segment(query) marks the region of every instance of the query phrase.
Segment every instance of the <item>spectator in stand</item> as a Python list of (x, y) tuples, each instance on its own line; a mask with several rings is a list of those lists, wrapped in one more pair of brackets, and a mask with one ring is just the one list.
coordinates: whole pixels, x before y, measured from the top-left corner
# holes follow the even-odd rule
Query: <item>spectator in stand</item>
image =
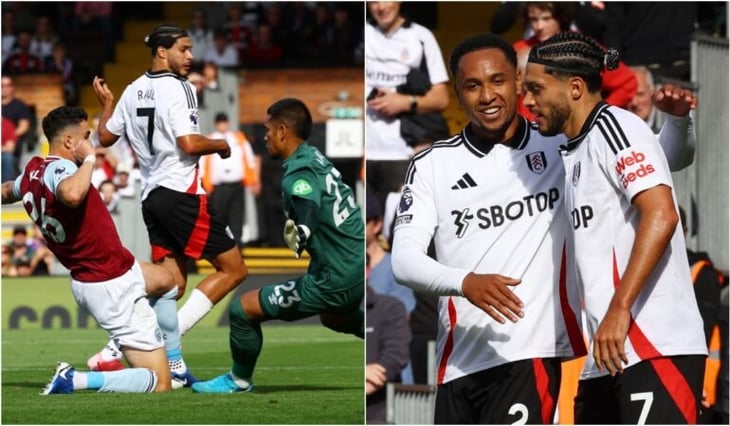
[(407, 315), (402, 303), (396, 297), (375, 293), (368, 284), (366, 298), (366, 342), (366, 424), (386, 424), (386, 383), (401, 382), (400, 373), (409, 360), (409, 346), (411, 334), (408, 324)]
[(282, 47), (274, 43), (272, 39), (271, 28), (268, 23), (261, 23), (254, 34), (248, 49), (245, 62), (246, 66), (257, 67), (275, 66), (280, 65), (283, 57), (283, 52)]
[(644, 66), (632, 66), (630, 68), (634, 74), (637, 80), (637, 91), (628, 106), (629, 110), (642, 118), (652, 129), (657, 134), (663, 123), (663, 115), (658, 110), (654, 108), (652, 96), (655, 89), (654, 79), (650, 70)]
[(20, 173), (19, 169), (22, 151), (24, 147), (30, 143), (28, 139), (31, 135), (31, 129), (32, 113), (28, 106), (22, 101), (16, 98), (14, 92), (14, 87), (12, 78), (8, 76), (2, 76), (2, 116), (11, 120), (15, 127), (16, 142), (14, 154), (15, 168), (14, 173), (16, 176)]
[(55, 257), (48, 247), (46, 240), (38, 226), (34, 225), (32, 229), (32, 234), (28, 242), (33, 246), (35, 253), (31, 262), (31, 274), (34, 276), (46, 276), (51, 275)]
[(13, 180), (17, 175), (14, 153), (17, 139), (14, 123), (7, 117), (2, 117), (2, 181)]
[(1, 277), (13, 277), (17, 276), (17, 270), (14, 265), (12, 257), (13, 253), (13, 248), (7, 244), (2, 244), (2, 270)]
[(36, 18), (35, 32), (32, 36), (30, 47), (30, 52), (45, 61), (51, 56), (54, 46), (59, 40), (50, 17), (45, 15), (41, 15)]
[(697, 2), (610, 2), (605, 2), (606, 28), (604, 43), (608, 46), (618, 49), (624, 61), (630, 66), (643, 65), (652, 71), (657, 79), (661, 76), (686, 81), (690, 81), (690, 42), (695, 31), (697, 18)]
[(113, 181), (117, 188), (117, 192), (121, 198), (134, 198), (136, 195), (136, 188), (134, 183), (134, 179), (131, 178), (131, 170), (129, 166), (121, 162), (117, 167), (115, 176)]
[(35, 250), (32, 244), (28, 240), (26, 226), (20, 225), (13, 228), (13, 238), (11, 242), (11, 247), (13, 251), (12, 256), (12, 262), (16, 269), (18, 276), (30, 276), (32, 273), (31, 262), (35, 254)]
[(225, 31), (218, 30), (214, 32), (213, 44), (213, 48), (208, 50), (203, 58), (204, 63), (211, 62), (215, 64), (219, 67), (234, 68), (238, 67), (239, 63), (239, 52), (232, 43), (228, 42)]
[(13, 12), (8, 10), (3, 10), (2, 15), (2, 23), (1, 27), (2, 41), (2, 62), (4, 63), (6, 59), (12, 52), (15, 46), (17, 38), (15, 28), (15, 21)]
[(332, 35), (333, 41), (332, 45), (333, 49), (330, 53), (333, 62), (338, 65), (350, 65), (354, 63), (354, 54), (358, 45), (363, 39), (363, 31), (362, 26), (358, 21), (357, 25), (352, 18), (350, 4), (342, 3), (338, 3), (335, 7), (333, 18), (333, 30)]
[[(260, 22), (266, 23), (270, 27), (271, 38), (272, 42), (282, 48), (284, 57), (287, 58), (293, 53), (293, 48), (291, 39), (292, 29), (289, 25), (284, 23), (282, 17), (283, 12), (281, 3), (272, 2), (266, 4), (263, 14), (263, 18)], [(291, 5), (284, 4), (287, 14), (290, 11)]]
[(20, 31), (17, 36), (16, 45), (12, 53), (8, 56), (3, 64), (2, 69), (3, 73), (7, 75), (12, 75), (32, 73), (40, 73), (43, 69), (43, 63), (41, 58), (31, 53), (30, 49), (31, 41), (31, 33), (24, 31)]
[(96, 161), (91, 178), (91, 182), (94, 187), (98, 189), (103, 182), (109, 180), (113, 180), (115, 173), (117, 163), (116, 158), (109, 154), (108, 149), (100, 146), (95, 148), (96, 154)]
[(191, 39), (193, 47), (192, 46), (193, 59), (194, 63), (199, 65), (202, 64), (203, 60), (207, 51), (213, 49), (213, 32), (209, 27), (205, 11), (201, 8), (197, 8), (193, 10), (191, 18), (191, 24), (188, 30), (188, 33)]
[(74, 79), (74, 65), (73, 61), (67, 54), (66, 46), (61, 42), (56, 42), (51, 51), (51, 56), (46, 58), (44, 66), (44, 71), (50, 73), (58, 73), (62, 75), (62, 81), (64, 93), (64, 97), (66, 105), (74, 105), (76, 102), (77, 88)]
[(258, 20), (258, 13), (252, 14), (250, 10), (245, 16), (243, 13), (241, 3), (233, 2), (227, 5), (227, 20), (222, 29), (223, 34), (227, 41), (237, 53), (237, 59), (244, 57), (249, 46), (250, 41)]
[[(563, 31), (570, 31), (574, 29), (571, 27), (574, 17), (575, 4), (566, 2), (527, 2), (525, 9), (525, 21), (534, 33), (532, 37), (518, 41), (513, 44), (518, 57), (518, 67), (524, 75), (528, 55), (531, 48), (537, 44)], [(637, 83), (634, 75), (622, 61), (617, 69), (603, 72), (601, 92), (605, 102), (626, 109), (637, 91)], [(518, 112), (532, 122), (535, 117), (521, 102), (521, 95), (518, 101)]]
[(103, 1), (99, 2), (91, 1), (77, 1), (74, 10), (74, 15), (72, 19), (72, 30), (77, 31), (92, 30), (96, 30), (100, 31), (102, 35), (106, 61), (110, 61), (114, 59), (114, 42), (115, 36), (114, 23), (112, 18), (113, 10), (113, 2), (109, 1)]
[[(430, 30), (402, 16), (399, 2), (371, 2), (367, 4), (371, 18), (365, 28), (366, 57), (365, 64), (366, 93), (376, 95), (368, 97), (365, 119), (367, 156), (366, 171), (368, 190), (374, 190), (382, 207), (389, 192), (399, 192), (410, 160), (416, 148), (408, 144), (401, 134), (401, 116), (408, 114), (420, 114), (444, 111), (450, 100), (447, 84), (449, 78), (438, 42)], [(417, 69), (425, 57), (431, 88), (422, 96), (404, 94), (397, 91), (397, 86), (406, 82), (410, 69)]]
[(299, 56), (305, 61), (313, 63), (318, 63), (331, 55), (330, 49), (333, 42), (333, 29), (331, 23), (331, 15), (328, 4), (320, 2), (314, 5), (314, 18), (305, 29), (302, 34), (301, 42), (299, 46)]
[(118, 194), (116, 185), (113, 180), (109, 179), (100, 183), (98, 189), (101, 197), (108, 211), (113, 215), (117, 213), (117, 209), (120, 198), (120, 195)]
[(393, 273), (388, 241), (382, 236), (383, 224), (383, 214), (377, 197), (371, 192), (367, 192), (366, 207), (366, 245), (368, 286), (375, 292), (395, 297), (402, 302), (406, 310), (406, 315), (409, 316), (414, 309), (416, 304), (413, 290), (396, 282)]

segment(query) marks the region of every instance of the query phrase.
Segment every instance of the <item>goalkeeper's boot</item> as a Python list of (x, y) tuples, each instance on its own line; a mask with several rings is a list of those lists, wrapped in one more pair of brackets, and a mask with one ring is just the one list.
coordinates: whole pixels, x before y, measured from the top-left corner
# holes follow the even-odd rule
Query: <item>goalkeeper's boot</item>
[(57, 394), (67, 394), (73, 392), (73, 377), (76, 370), (68, 363), (59, 361), (55, 370), (54, 374), (46, 386), (42, 390), (40, 394), (42, 395)]
[(234, 380), (229, 372), (208, 381), (199, 381), (192, 386), (192, 391), (196, 393), (226, 393), (247, 392), (251, 392), (255, 389), (252, 383), (245, 387), (240, 387)]

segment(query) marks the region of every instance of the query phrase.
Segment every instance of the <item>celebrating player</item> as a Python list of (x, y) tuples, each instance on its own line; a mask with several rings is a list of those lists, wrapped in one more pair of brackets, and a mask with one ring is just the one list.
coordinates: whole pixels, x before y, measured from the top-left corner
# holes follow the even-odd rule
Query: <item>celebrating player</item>
[[(148, 265), (143, 268), (122, 244), (112, 219), (98, 192), (90, 183), (96, 157), (90, 141), (86, 112), (80, 108), (63, 106), (52, 111), (43, 119), (42, 126), (50, 145), (48, 158), (34, 157), (28, 163), (23, 174), (16, 179), (2, 183), (2, 205), (22, 200), (28, 214), (44, 235), (51, 251), (70, 272), (72, 293), (77, 303), (88, 311), (118, 345), (133, 368), (111, 372), (79, 372), (65, 362), (59, 362), (54, 375), (41, 394), (68, 393), (82, 389), (119, 392), (146, 392), (171, 390), (171, 374), (163, 344), (163, 332), (177, 342), (169, 346), (167, 339), (164, 346), (179, 353), (179, 344), (175, 298), (177, 289), (170, 273), (160, 266)], [(166, 283), (166, 287), (154, 289), (145, 286), (145, 276), (156, 283)], [(148, 300), (145, 293), (163, 295)]]
[(360, 306), (364, 293), (364, 280), (365, 262), (363, 217), (350, 188), (342, 182), (340, 174), (320, 152), (306, 142), (311, 133), (312, 121), (311, 115), (305, 104), (297, 99), (286, 98), (276, 102), (268, 108), (265, 124), (267, 132), (265, 137), (269, 156), (283, 160), (284, 173), (282, 185), (287, 220), (284, 230), (284, 239), (297, 256), (306, 248), (311, 257), (307, 274), (296, 279), (247, 292), (233, 302), (230, 308), (230, 345), (233, 361), (232, 371), (205, 382), (198, 382), (192, 385), (193, 392), (210, 393), (227, 393), (253, 390), (253, 372), (262, 347), (261, 322), (272, 319), (292, 321), (318, 315), (323, 325), (336, 331), (364, 337), (364, 314)]
[[(152, 56), (151, 68), (127, 87), (115, 108), (113, 94), (103, 80), (96, 76), (93, 85), (102, 108), (98, 132), (101, 145), (110, 146), (122, 136), (130, 143), (139, 160), (142, 176), (142, 211), (152, 247), (153, 261), (164, 266), (171, 271), (179, 287), (178, 298), (184, 294), (187, 281), (186, 263), (189, 258), (210, 260), (217, 271), (202, 280), (178, 312), (180, 333), (184, 334), (211, 310), (213, 306), (245, 279), (247, 269), (237, 245), (227, 224), (209, 209), (207, 196), (199, 181), (198, 164), (201, 155), (217, 153), (224, 158), (230, 155), (230, 148), (225, 140), (208, 138), (200, 134), (198, 122), (198, 108), (195, 88), (183, 78), (188, 74), (192, 60), (191, 41), (185, 30), (176, 26), (163, 24), (155, 27), (145, 39), (145, 45), (150, 48)], [(189, 386), (195, 379), (191, 376), (182, 378)]]
[[(544, 137), (516, 112), (522, 74), (518, 73), (516, 53), (509, 43), (493, 35), (477, 35), (460, 42), (452, 52), (449, 63), (459, 101), (471, 121), (456, 137), (434, 143), (432, 147), (414, 156), (407, 173), (396, 218), (392, 264), (398, 281), (420, 291), (440, 295), (439, 311), (437, 392), (435, 422), (470, 424), (552, 423), (560, 385), (561, 361), (587, 353), (580, 327), (577, 287), (571, 282), (574, 272), (566, 250), (566, 239), (570, 224), (564, 216), (564, 171), (558, 148), (565, 140), (564, 136)], [(686, 120), (661, 136), (667, 145), (688, 144)], [(431, 240), (435, 246), (436, 260), (426, 255)]]
[(575, 408), (575, 421), (579, 424), (597, 423), (618, 424), (695, 424), (699, 412), (707, 351), (702, 323), (693, 290), (670, 170), (651, 130), (641, 118), (628, 111), (603, 103), (600, 93), (601, 72), (616, 66), (619, 54), (614, 50), (604, 51), (593, 39), (577, 33), (560, 33), (533, 48), (529, 54), (525, 82), (526, 91), (525, 105), (536, 115), (540, 133), (549, 136), (563, 132), (568, 138), (563, 157), (567, 178), (564, 186), (566, 210), (572, 220), (574, 253), (579, 287), (584, 298), (591, 349), (580, 380)]

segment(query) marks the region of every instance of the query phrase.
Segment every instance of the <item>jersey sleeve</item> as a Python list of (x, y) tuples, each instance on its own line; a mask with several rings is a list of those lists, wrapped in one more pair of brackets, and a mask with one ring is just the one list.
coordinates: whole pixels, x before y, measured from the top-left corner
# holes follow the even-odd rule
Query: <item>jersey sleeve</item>
[(171, 84), (181, 84), (180, 88), (171, 91), (171, 96), (174, 96), (170, 105), (168, 113), (168, 117), (173, 134), (175, 138), (186, 135), (193, 134), (200, 134), (197, 96), (193, 87), (190, 83), (183, 81), (176, 81)]
[(453, 295), (462, 296), (462, 280), (470, 271), (458, 268), (448, 267), (428, 256), (428, 248), (438, 225), (436, 201), (433, 196), (433, 186), (429, 175), (417, 169), (420, 165), (414, 160), (409, 168), (406, 184), (402, 191), (395, 220), (392, 260), (393, 271), (398, 282), (417, 291), (445, 296)]
[[(128, 86), (125, 90), (117, 103), (111, 116), (106, 124), (107, 131), (117, 136), (122, 136), (125, 132), (125, 126), (127, 117), (125, 116), (126, 104), (127, 104), (126, 100), (131, 86)], [(95, 144), (98, 142), (98, 134), (96, 139)]]
[(430, 79), (432, 84), (436, 84), (448, 82), (449, 79), (442, 53), (437, 41), (433, 34), (428, 30), (424, 28), (423, 46)]
[(672, 186), (671, 176), (667, 162), (661, 147), (652, 131), (640, 118), (633, 116), (627, 120), (623, 120), (620, 127), (616, 126), (612, 129), (608, 126), (603, 131), (607, 134), (613, 135), (603, 148), (605, 159), (603, 163), (604, 171), (619, 191), (623, 193), (630, 202), (640, 192), (662, 184)]
[(696, 142), (696, 136), (694, 124), (694, 114), (691, 110), (688, 115), (683, 117), (679, 117), (669, 114), (665, 114), (665, 120), (658, 136), (659, 142), (664, 152), (671, 170), (676, 171), (682, 170), (692, 164), (694, 157)]
[(78, 166), (70, 160), (62, 159), (61, 160), (53, 161), (46, 169), (43, 177), (44, 183), (51, 192), (55, 194), (59, 184), (65, 179), (73, 175), (78, 170)]

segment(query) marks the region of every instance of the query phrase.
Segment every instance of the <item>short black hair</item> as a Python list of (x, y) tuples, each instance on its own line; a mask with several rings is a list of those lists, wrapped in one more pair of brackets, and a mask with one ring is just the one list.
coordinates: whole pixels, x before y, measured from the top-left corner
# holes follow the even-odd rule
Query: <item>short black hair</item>
[(215, 115), (214, 120), (215, 124), (216, 123), (224, 121), (227, 122), (229, 121), (227, 114), (224, 112), (219, 112)]
[(49, 142), (53, 141), (61, 131), (72, 125), (77, 125), (83, 121), (88, 121), (88, 115), (83, 108), (71, 106), (61, 106), (51, 111), (43, 118), (42, 123), (43, 132)]
[(312, 119), (310, 111), (305, 104), (301, 100), (294, 98), (284, 98), (274, 103), (267, 109), (267, 113), (271, 118), (271, 120), (277, 120), (286, 123), (288, 127), (292, 129), (299, 138), (306, 140), (310, 137), (312, 128)]
[(459, 61), (465, 55), (474, 51), (491, 48), (495, 48), (501, 50), (507, 59), (517, 69), (517, 56), (513, 46), (503, 38), (493, 34), (486, 33), (470, 37), (462, 41), (453, 49), (449, 59), (449, 65), (452, 77), (456, 76)]
[(561, 77), (579, 76), (585, 81), (590, 92), (596, 92), (600, 90), (602, 82), (601, 72), (606, 68), (611, 71), (619, 66), (619, 55), (616, 49), (605, 50), (592, 38), (583, 34), (574, 32), (561, 32), (533, 47), (530, 51), (527, 61), (544, 65), (547, 73)]
[(174, 24), (160, 24), (153, 28), (151, 33), (145, 36), (144, 41), (145, 45), (151, 49), (151, 55), (154, 56), (156, 52), (157, 47), (161, 46), (167, 49), (171, 48), (179, 38), (188, 37), (189, 36), (186, 30)]

